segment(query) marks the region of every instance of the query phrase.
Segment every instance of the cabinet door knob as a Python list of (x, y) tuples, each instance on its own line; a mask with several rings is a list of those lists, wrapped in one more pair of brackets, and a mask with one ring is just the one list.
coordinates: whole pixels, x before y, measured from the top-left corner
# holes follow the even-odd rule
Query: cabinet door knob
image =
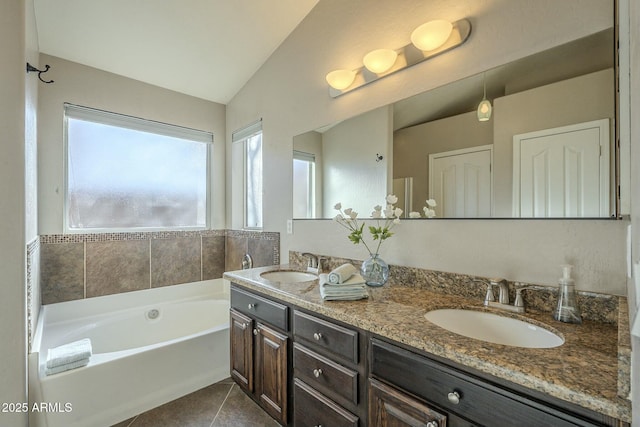
[(258, 334), (258, 329), (256, 328), (253, 329), (253, 333), (256, 337)]
[(318, 341), (322, 338), (322, 334), (319, 332), (317, 332), (313, 334), (314, 339)]
[(447, 397), (448, 397), (449, 402), (453, 403), (454, 404), (459, 404), (460, 400), (460, 395), (457, 391), (453, 391), (453, 392), (448, 393)]
[(248, 305), (248, 309), (251, 310), (253, 310), (255, 308), (256, 304), (252, 303), (249, 303)]
[(436, 421), (429, 421), (426, 425), (426, 427), (439, 427), (438, 422)]
[(317, 368), (319, 369), (315, 369), (314, 368), (313, 373), (316, 378), (319, 378), (322, 373), (322, 369)]

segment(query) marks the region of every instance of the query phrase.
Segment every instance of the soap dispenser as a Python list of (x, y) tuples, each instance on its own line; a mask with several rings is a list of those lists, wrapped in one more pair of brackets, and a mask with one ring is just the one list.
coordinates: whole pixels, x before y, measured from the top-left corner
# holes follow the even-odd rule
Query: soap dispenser
[(563, 276), (559, 280), (559, 289), (557, 307), (553, 315), (554, 319), (562, 322), (579, 324), (582, 323), (582, 318), (577, 303), (574, 281), (571, 277), (572, 265), (562, 265)]

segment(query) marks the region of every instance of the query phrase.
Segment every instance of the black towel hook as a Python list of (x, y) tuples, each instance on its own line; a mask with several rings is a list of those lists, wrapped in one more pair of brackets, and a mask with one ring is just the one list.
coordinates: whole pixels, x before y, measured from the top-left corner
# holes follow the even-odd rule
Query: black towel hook
[(42, 78), (41, 74), (46, 72), (50, 69), (50, 65), (45, 65), (45, 69), (44, 70), (40, 70), (34, 67), (30, 64), (27, 61), (26, 69), (27, 73), (30, 72), (38, 72), (38, 76), (39, 80), (45, 83), (49, 84), (54, 82), (53, 80), (47, 81), (46, 81)]

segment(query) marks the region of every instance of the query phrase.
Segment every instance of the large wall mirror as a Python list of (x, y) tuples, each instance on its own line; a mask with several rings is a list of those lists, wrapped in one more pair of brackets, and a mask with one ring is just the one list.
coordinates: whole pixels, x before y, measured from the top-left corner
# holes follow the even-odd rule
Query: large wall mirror
[[(437, 201), (437, 218), (586, 218), (616, 217), (616, 196), (617, 177), (615, 140), (616, 122), (614, 31), (610, 29), (412, 97), (341, 122), (294, 137), (293, 218), (332, 218), (336, 213), (333, 207), (338, 201), (367, 218), (373, 206), (383, 203), (386, 193), (396, 194), (405, 213), (422, 210), (427, 198)], [(489, 121), (478, 121), (477, 108), (485, 92), (493, 106)]]

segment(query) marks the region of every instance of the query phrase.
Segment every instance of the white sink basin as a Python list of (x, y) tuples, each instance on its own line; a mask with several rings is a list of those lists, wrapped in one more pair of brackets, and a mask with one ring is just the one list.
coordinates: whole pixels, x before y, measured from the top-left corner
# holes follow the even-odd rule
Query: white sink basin
[(306, 282), (318, 279), (317, 275), (310, 273), (295, 271), (281, 270), (283, 271), (274, 271), (262, 273), (261, 276), (264, 279), (275, 282), (288, 283)]
[(424, 315), (427, 320), (443, 328), (460, 335), (492, 343), (529, 348), (550, 348), (559, 346), (564, 343), (564, 338), (542, 327), (523, 321), (486, 312), (461, 309), (441, 309), (430, 311)]

